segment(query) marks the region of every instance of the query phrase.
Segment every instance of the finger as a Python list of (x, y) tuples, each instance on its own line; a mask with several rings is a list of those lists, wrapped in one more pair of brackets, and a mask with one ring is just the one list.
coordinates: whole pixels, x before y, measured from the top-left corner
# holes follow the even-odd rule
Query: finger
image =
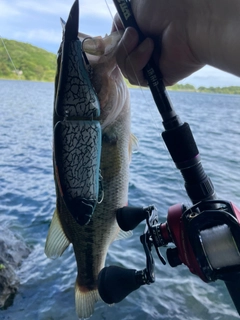
[(128, 57), (135, 48), (137, 47), (139, 39), (138, 34), (135, 29), (131, 28), (127, 28), (121, 40), (118, 45), (116, 53), (116, 58), (118, 65), (122, 72), (125, 77), (128, 78), (127, 74), (128, 72), (127, 71), (128, 65), (126, 65), (127, 63)]
[(147, 81), (144, 77), (143, 70), (146, 65), (150, 59), (153, 52), (154, 46), (153, 40), (149, 38), (146, 38), (129, 56), (127, 59), (127, 63), (129, 66), (127, 70), (131, 71), (130, 67), (132, 67), (132, 72), (129, 72), (129, 79), (130, 83), (135, 84), (146, 86), (147, 85)]
[(116, 55), (117, 60), (118, 64), (122, 71), (125, 71), (125, 62), (127, 58), (136, 47), (137, 47), (139, 40), (138, 34), (135, 29), (131, 28), (127, 28), (123, 35), (122, 39), (121, 40), (118, 45)]
[(111, 32), (117, 31), (120, 30), (124, 30), (124, 26), (123, 26), (122, 22), (118, 13), (117, 12), (115, 16), (114, 16), (112, 28)]
[(136, 30), (132, 28), (128, 28), (125, 33), (118, 47), (117, 54), (117, 61), (120, 68), (124, 76), (128, 79), (131, 84), (142, 85), (147, 85), (147, 82), (143, 75), (143, 68), (145, 67), (151, 56), (154, 48), (154, 43), (150, 38), (146, 38), (142, 43), (138, 45), (139, 38)]

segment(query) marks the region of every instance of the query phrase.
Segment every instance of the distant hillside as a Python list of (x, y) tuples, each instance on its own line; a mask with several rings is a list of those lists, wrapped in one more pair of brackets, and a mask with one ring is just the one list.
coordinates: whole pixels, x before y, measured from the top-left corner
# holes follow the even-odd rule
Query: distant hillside
[[(209, 93), (232, 94), (236, 94), (240, 95), (240, 88), (239, 86), (219, 87), (203, 87), (203, 86), (196, 88), (193, 85), (189, 84), (179, 84), (177, 83), (172, 86), (168, 86), (167, 89), (169, 91), (175, 91), (194, 92)], [(131, 85), (127, 79), (126, 78), (126, 82), (129, 88), (138, 88), (138, 86)]]
[(56, 70), (56, 55), (31, 45), (27, 43), (20, 42), (12, 40), (3, 39), (5, 45), (18, 72), (16, 72), (12, 63), (0, 38), (0, 79), (20, 79), (25, 80), (48, 81), (54, 81), (54, 78)]
[[(12, 63), (0, 38), (0, 79), (18, 79), (27, 80), (46, 81), (53, 82), (55, 77), (56, 67), (56, 55), (29, 44), (12, 40), (3, 39), (5, 45), (17, 70), (17, 73)], [(196, 88), (189, 84), (176, 84), (170, 87), (167, 87), (168, 90), (179, 91), (187, 91), (209, 93), (238, 94), (240, 94), (240, 87), (235, 86), (227, 87), (209, 87), (211, 88), (202, 87)], [(126, 78), (126, 82), (129, 88), (138, 88), (130, 84)]]
[(212, 93), (231, 94), (240, 94), (240, 87), (236, 86), (222, 87), (203, 87), (203, 86), (196, 88), (192, 85), (188, 84), (176, 84), (171, 87), (168, 87), (168, 90), (181, 91), (202, 92), (200, 93)]

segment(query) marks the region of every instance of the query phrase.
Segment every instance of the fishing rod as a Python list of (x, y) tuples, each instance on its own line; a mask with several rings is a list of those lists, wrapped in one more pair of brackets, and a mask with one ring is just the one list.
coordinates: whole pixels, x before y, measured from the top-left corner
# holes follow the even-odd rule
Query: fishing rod
[[(151, 251), (154, 246), (161, 263), (167, 264), (159, 249), (162, 246), (166, 247), (170, 242), (176, 246), (167, 249), (167, 259), (172, 268), (184, 263), (194, 275), (198, 275), (204, 282), (211, 282), (219, 279), (224, 281), (237, 310), (240, 315), (240, 210), (230, 202), (217, 199), (212, 182), (203, 169), (199, 152), (195, 141), (188, 123), (182, 122), (174, 110), (165, 88), (160, 71), (151, 57), (143, 72), (159, 112), (163, 120), (163, 128), (162, 137), (176, 166), (180, 171), (184, 180), (184, 185), (187, 193), (192, 202), (193, 206), (189, 208), (181, 204), (177, 204), (169, 208), (165, 223), (159, 223), (155, 208), (151, 206), (145, 208), (125, 207), (118, 210), (116, 215), (119, 226), (125, 231), (133, 230), (140, 222), (146, 220), (146, 227), (140, 238), (146, 257), (146, 268), (140, 271), (113, 266), (103, 268), (98, 277), (98, 288), (101, 298), (108, 304), (119, 302), (134, 290), (138, 289), (141, 285), (154, 283), (155, 279), (154, 269), (155, 263)], [(132, 27), (136, 29), (139, 35), (140, 42), (144, 41), (144, 36), (136, 23), (129, 0), (113, 0), (119, 15), (125, 28)]]

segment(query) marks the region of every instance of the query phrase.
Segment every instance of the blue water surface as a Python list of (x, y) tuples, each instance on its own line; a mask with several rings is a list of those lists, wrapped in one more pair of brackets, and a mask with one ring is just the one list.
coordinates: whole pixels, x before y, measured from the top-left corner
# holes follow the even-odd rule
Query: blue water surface
[[(45, 257), (44, 252), (45, 241), (55, 204), (55, 195), (52, 165), (52, 112), (54, 84), (48, 83), (0, 80), (0, 87), (0, 224), (8, 228), (24, 240), (32, 250), (30, 256), (24, 261), (19, 273), (21, 284), (12, 306), (0, 312), (0, 320), (15, 320), (19, 319), (32, 320), (76, 320), (74, 296), (74, 289), (76, 274), (76, 264), (71, 247), (60, 258), (53, 261)], [(232, 320), (239, 318), (223, 282), (218, 281), (212, 284), (207, 284), (189, 272), (186, 266), (172, 268), (168, 265), (163, 266), (154, 252), (156, 267), (156, 282), (150, 286), (145, 286), (134, 292), (121, 302), (111, 307), (101, 302), (97, 303), (92, 320), (150, 320), (154, 319), (177, 320)], [(181, 119), (189, 123), (200, 151), (203, 165), (212, 180), (219, 198), (230, 200), (240, 206), (240, 168), (239, 164), (240, 148), (239, 140), (240, 96), (232, 95), (174, 92), (169, 93), (174, 106)], [(157, 207), (161, 223), (166, 220), (168, 208), (176, 203), (191, 204), (186, 195), (181, 175), (175, 167), (162, 140), (161, 134), (163, 130), (162, 121), (148, 90), (131, 89), (132, 130), (139, 140), (139, 148), (132, 158), (129, 193), (129, 204), (140, 206), (153, 204)], [(139, 238), (144, 229), (144, 222), (134, 230), (134, 235), (128, 239), (114, 242), (110, 248), (106, 264), (123, 266), (139, 270), (145, 268), (145, 258)]]

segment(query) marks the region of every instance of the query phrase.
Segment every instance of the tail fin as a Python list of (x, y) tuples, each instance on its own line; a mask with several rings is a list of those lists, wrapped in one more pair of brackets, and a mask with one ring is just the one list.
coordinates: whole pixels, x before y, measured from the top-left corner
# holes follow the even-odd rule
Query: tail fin
[(75, 289), (75, 296), (76, 312), (79, 319), (86, 319), (90, 317), (93, 314), (94, 310), (94, 306), (97, 301), (101, 300), (100, 296), (97, 289), (95, 290), (88, 291), (84, 292), (80, 291), (80, 289), (77, 281), (76, 280)]

